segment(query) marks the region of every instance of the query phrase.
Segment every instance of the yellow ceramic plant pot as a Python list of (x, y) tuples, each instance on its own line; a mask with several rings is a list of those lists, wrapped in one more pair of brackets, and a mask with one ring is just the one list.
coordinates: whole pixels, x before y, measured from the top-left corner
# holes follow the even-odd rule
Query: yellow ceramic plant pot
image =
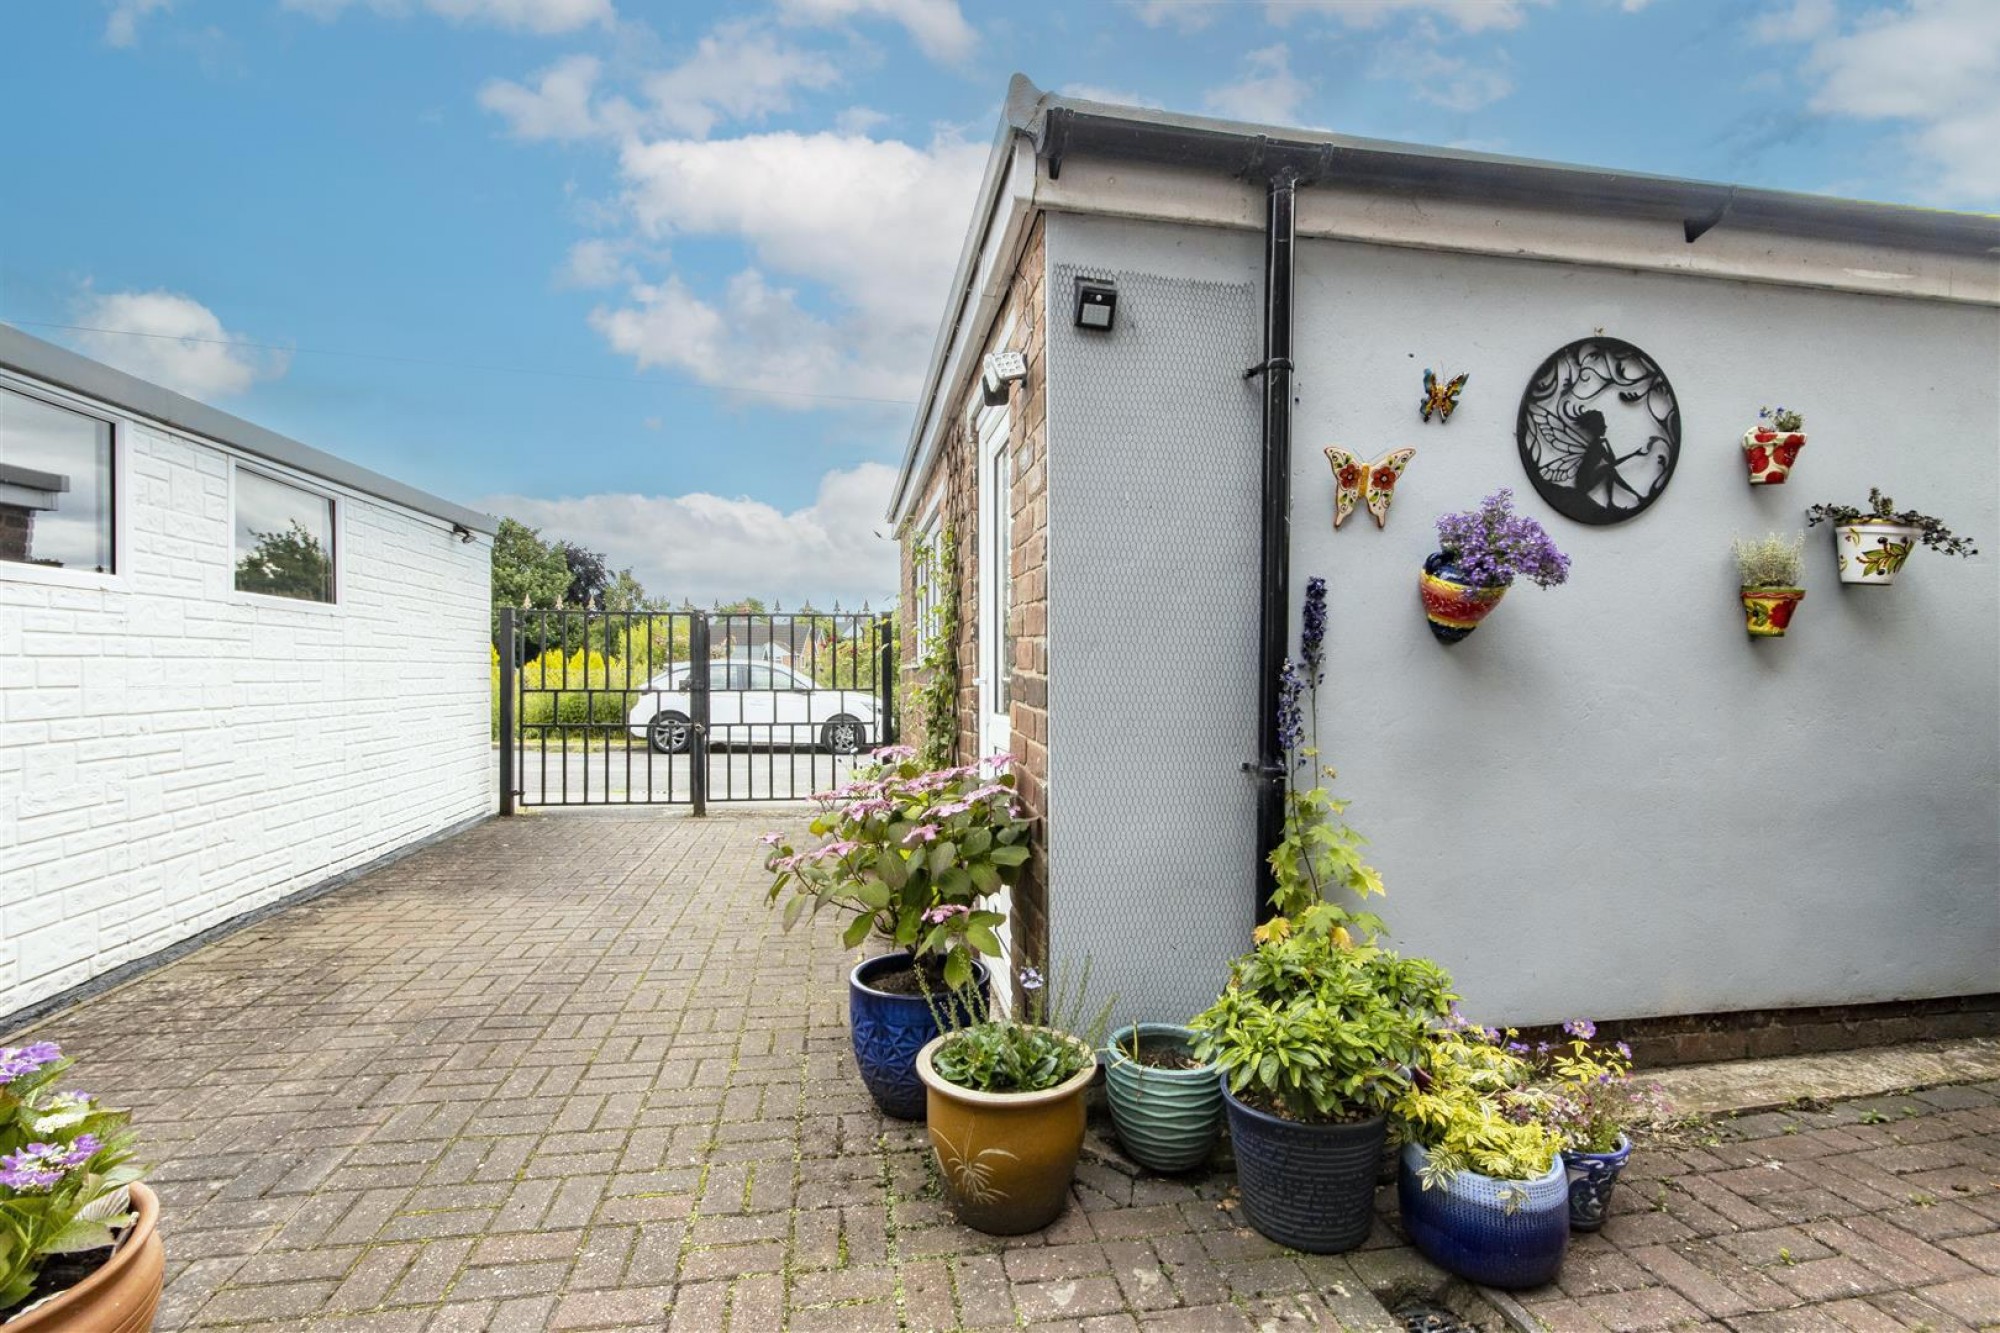
[[(1095, 1057), (1073, 1077), (1054, 1088), (1032, 1093), (987, 1093), (960, 1087), (943, 1080), (933, 1068), (933, 1055), (950, 1037), (949, 1033), (926, 1044), (917, 1055), (917, 1071), (927, 1089), (927, 1126), (939, 1170), (956, 1215), (963, 1224), (991, 1235), (1015, 1235), (1040, 1230), (1055, 1219), (1065, 1206), (1085, 1131), (1085, 1091), (1096, 1073)], [(1090, 1057), (1088, 1046), (1079, 1041), (1076, 1045)]]

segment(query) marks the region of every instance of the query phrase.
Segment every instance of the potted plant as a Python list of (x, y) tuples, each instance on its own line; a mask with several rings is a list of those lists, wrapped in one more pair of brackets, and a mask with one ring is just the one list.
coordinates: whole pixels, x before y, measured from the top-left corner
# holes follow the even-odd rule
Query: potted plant
[(1807, 510), (1808, 527), (1824, 522), (1832, 525), (1840, 582), (1868, 586), (1889, 586), (1917, 544), (1954, 556), (1969, 557), (1978, 553), (1971, 539), (1955, 536), (1943, 522), (1915, 510), (1896, 510), (1893, 499), (1871, 487), (1868, 510), (1843, 505), (1817, 504)]
[(1551, 1282), (1561, 1267), (1570, 1232), (1567, 1175), (1561, 1156), (1563, 1137), (1544, 1117), (1541, 1101), (1527, 1089), (1533, 1070), (1521, 1052), (1504, 1049), (1502, 1033), (1469, 1027), (1460, 1020), (1434, 1029), (1397, 1111), (1407, 1135), (1397, 1187), (1403, 1228), (1416, 1248), (1446, 1270), (1477, 1283), (1511, 1290)]
[(1670, 1109), (1658, 1084), (1633, 1082), (1630, 1046), (1624, 1043), (1596, 1045), (1596, 1025), (1580, 1018), (1563, 1024), (1566, 1041), (1536, 1047), (1537, 1089), (1544, 1094), (1541, 1118), (1559, 1132), (1568, 1186), (1569, 1224), (1573, 1231), (1596, 1231), (1602, 1228), (1614, 1187), (1633, 1149), (1628, 1131), (1640, 1123), (1664, 1119)]
[(1742, 602), (1748, 633), (1754, 637), (1784, 636), (1798, 603), (1804, 598), (1805, 590), (1799, 586), (1802, 564), (1803, 532), (1788, 537), (1773, 533), (1760, 540), (1736, 540), (1733, 550), (1739, 569)]
[(1282, 1244), (1311, 1253), (1336, 1253), (1359, 1246), (1372, 1227), (1374, 1192), (1387, 1131), (1387, 1109), (1401, 1097), (1425, 1030), (1424, 1013), (1442, 1014), (1450, 1001), (1443, 974), (1425, 959), (1403, 959), (1374, 945), (1340, 944), (1329, 933), (1278, 931), (1232, 965), (1229, 987), (1192, 1025), (1200, 1035), (1195, 1054), (1218, 1064), (1245, 1217), (1258, 1231)]
[(1220, 1132), (1223, 1114), (1218, 1066), (1193, 1055), (1197, 1034), (1190, 1027), (1161, 1023), (1135, 1023), (1119, 1029), (1101, 1054), (1109, 1105), (1118, 1139), (1132, 1159), (1152, 1170), (1167, 1173), (1186, 1171), (1205, 1163)]
[(164, 1252), (157, 1230), (159, 1203), (130, 1162), (133, 1142), (127, 1113), (107, 1108), (89, 1094), (59, 1089), (58, 1080), (72, 1063), (52, 1041), (0, 1048), (0, 1320), (9, 1332), (78, 1333), (149, 1328), (163, 1292)]
[(814, 797), (820, 807), (809, 828), (818, 844), (798, 850), (780, 833), (764, 834), (773, 903), (789, 888), (783, 919), (788, 929), (805, 913), (829, 909), (852, 914), (842, 938), (851, 949), (877, 931), (900, 948), (856, 965), (849, 978), (851, 1036), (858, 1068), (877, 1105), (890, 1116), (916, 1120), (924, 1114), (925, 1092), (916, 1070), (917, 1052), (939, 1032), (934, 1011), (955, 1012), (968, 1019), (984, 1012), (986, 975), (978, 956), (997, 957), (1004, 914), (989, 907), (990, 895), (1016, 882), (1029, 857), (1029, 824), (1019, 811), (1009, 756), (996, 756), (983, 765), (924, 770), (908, 746), (879, 749), (846, 786)]
[(989, 1019), (960, 1027), (952, 1014), (937, 1015), (943, 1031), (920, 1050), (915, 1064), (927, 1096), (927, 1129), (947, 1197), (961, 1223), (992, 1235), (1017, 1235), (1041, 1229), (1062, 1213), (1083, 1141), (1086, 1116), (1084, 1095), (1097, 1069), (1093, 1047), (1103, 1034), (1103, 1015), (1084, 1036), (1073, 1031), (1074, 1011), (1059, 1023), (1051, 1015), (1081, 1004), (1089, 981), (1087, 966), (1074, 996), (1058, 999), (1052, 1010), (1044, 1001), (1044, 981), (1036, 969), (1024, 969), (1019, 978), (1025, 1016)]
[(1440, 549), (1425, 560), (1420, 577), (1420, 594), (1431, 629), (1440, 642), (1453, 644), (1467, 637), (1492, 610), (1516, 578), (1524, 577), (1544, 588), (1565, 582), (1571, 564), (1536, 520), (1513, 512), (1511, 489), (1504, 488), (1485, 498), (1477, 510), (1443, 514), (1436, 521)]
[(1806, 444), (1802, 413), (1782, 407), (1761, 407), (1758, 414), (1759, 422), (1744, 433), (1742, 443), (1751, 485), (1784, 484), (1799, 453)]

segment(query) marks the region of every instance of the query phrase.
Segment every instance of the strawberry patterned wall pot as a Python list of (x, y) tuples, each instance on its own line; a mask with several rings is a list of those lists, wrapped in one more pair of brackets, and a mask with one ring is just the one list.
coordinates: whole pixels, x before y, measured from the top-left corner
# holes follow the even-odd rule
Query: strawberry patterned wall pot
[(1797, 604), (1806, 594), (1803, 588), (1745, 587), (1740, 591), (1745, 613), (1747, 631), (1754, 637), (1780, 637), (1785, 634)]
[(1842, 583), (1884, 587), (1891, 584), (1915, 547), (1921, 534), (1918, 528), (1893, 522), (1859, 521), (1834, 525), (1834, 540), (1839, 578)]
[(1744, 432), (1742, 443), (1751, 485), (1783, 484), (1788, 478), (1790, 470), (1806, 443), (1806, 434), (1800, 431), (1781, 432), (1761, 423)]

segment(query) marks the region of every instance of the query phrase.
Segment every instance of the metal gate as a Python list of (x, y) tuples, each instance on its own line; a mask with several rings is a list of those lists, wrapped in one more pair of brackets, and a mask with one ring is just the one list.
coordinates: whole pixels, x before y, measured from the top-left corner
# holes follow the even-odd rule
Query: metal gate
[(798, 800), (843, 782), (859, 756), (895, 738), (896, 628), (892, 615), (859, 614), (501, 609), (495, 689), (502, 814), (527, 806), (685, 804), (701, 815), (710, 801)]

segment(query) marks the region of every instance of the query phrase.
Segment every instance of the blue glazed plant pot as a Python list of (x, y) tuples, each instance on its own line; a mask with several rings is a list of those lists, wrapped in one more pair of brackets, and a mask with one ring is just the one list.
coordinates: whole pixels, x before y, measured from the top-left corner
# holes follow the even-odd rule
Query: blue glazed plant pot
[(1386, 1115), (1348, 1124), (1309, 1124), (1287, 1120), (1245, 1105), (1217, 1078), (1226, 1112), (1236, 1161), (1244, 1215), (1254, 1228), (1272, 1240), (1305, 1252), (1325, 1254), (1351, 1250), (1367, 1238), (1374, 1220), (1373, 1200), (1387, 1127)]
[(1532, 1181), (1504, 1181), (1466, 1170), (1426, 1191), (1419, 1174), (1429, 1158), (1423, 1146), (1411, 1142), (1404, 1149), (1399, 1180), (1399, 1198), (1403, 1228), (1419, 1251), (1449, 1272), (1483, 1285), (1512, 1290), (1540, 1286), (1553, 1280), (1561, 1267), (1570, 1234), (1567, 1175), (1559, 1156), (1546, 1174)]
[[(904, 995), (873, 989), (869, 980), (909, 967), (909, 953), (900, 951), (865, 960), (850, 973), (850, 1030), (855, 1059), (863, 1081), (877, 1105), (887, 1116), (919, 1122), (925, 1118), (926, 1090), (916, 1071), (916, 1053), (941, 1033), (930, 1004), (922, 994)], [(955, 1001), (959, 1021), (974, 1021), (986, 1011), (988, 975), (984, 965), (974, 962), (976, 998), (970, 1007), (962, 1000)]]
[(1632, 1146), (1628, 1137), (1621, 1134), (1615, 1149), (1605, 1154), (1566, 1150), (1562, 1155), (1567, 1174), (1570, 1228), (1575, 1231), (1594, 1232), (1603, 1227), (1615, 1183), (1630, 1157)]
[(1191, 1047), (1196, 1035), (1190, 1028), (1169, 1024), (1143, 1023), (1118, 1029), (1101, 1055), (1112, 1118), (1122, 1147), (1135, 1161), (1152, 1170), (1167, 1173), (1187, 1171), (1207, 1161), (1220, 1131), (1223, 1115), (1218, 1069), (1211, 1063), (1185, 1068), (1155, 1067), (1132, 1058), (1132, 1043), (1135, 1033), (1143, 1046), (1148, 1041)]

